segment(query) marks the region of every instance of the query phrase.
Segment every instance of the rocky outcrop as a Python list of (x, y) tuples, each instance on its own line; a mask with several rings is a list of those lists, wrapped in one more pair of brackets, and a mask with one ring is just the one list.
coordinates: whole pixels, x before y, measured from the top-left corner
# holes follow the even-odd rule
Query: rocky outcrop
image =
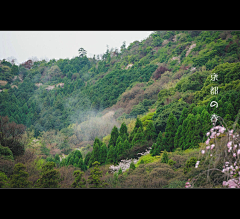
[(196, 43), (195, 43), (191, 45), (186, 53), (186, 57), (187, 57), (193, 48), (196, 47)]

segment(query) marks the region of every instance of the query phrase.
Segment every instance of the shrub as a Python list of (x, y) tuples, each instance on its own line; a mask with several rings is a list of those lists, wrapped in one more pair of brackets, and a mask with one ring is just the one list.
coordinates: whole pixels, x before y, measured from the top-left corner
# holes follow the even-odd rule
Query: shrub
[(168, 163), (169, 157), (168, 159), (168, 154), (166, 150), (165, 149), (162, 155), (161, 163)]
[(187, 159), (184, 169), (184, 173), (188, 173), (186, 172), (190, 171), (191, 167), (194, 167), (197, 161), (197, 158), (195, 157), (191, 157), (188, 161)]
[(168, 162), (169, 165), (172, 166), (177, 162), (175, 161), (174, 161), (171, 159), (169, 159)]

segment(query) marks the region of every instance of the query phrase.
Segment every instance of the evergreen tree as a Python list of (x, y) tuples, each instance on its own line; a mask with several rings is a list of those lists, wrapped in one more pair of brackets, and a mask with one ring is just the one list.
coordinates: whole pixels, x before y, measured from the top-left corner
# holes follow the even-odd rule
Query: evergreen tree
[(88, 164), (91, 156), (91, 152), (88, 152), (85, 157), (84, 159), (84, 163), (86, 166), (90, 165)]
[(82, 171), (86, 171), (87, 169), (87, 167), (84, 163), (82, 158), (80, 158), (77, 164), (77, 167), (81, 168)]
[(135, 126), (129, 137), (129, 142), (132, 143), (132, 141), (140, 126), (143, 130), (143, 125), (140, 119), (138, 117), (135, 124)]
[(118, 132), (118, 128), (115, 126), (114, 126), (111, 132), (111, 136), (109, 142), (109, 146), (112, 145), (115, 147), (116, 146), (116, 142), (119, 134)]
[(168, 151), (172, 151), (174, 147), (174, 138), (177, 132), (177, 126), (178, 126), (176, 117), (174, 116), (172, 112), (171, 112), (168, 118), (166, 127), (165, 132), (166, 132), (165, 137), (166, 145), (164, 145), (164, 148)]
[(193, 142), (195, 127), (195, 120), (194, 115), (190, 113), (188, 116), (187, 121), (188, 119), (187, 127), (187, 131), (185, 137), (186, 135), (185, 140), (185, 144), (183, 149), (186, 150), (186, 149), (194, 147)]
[(91, 154), (91, 156), (89, 162), (89, 167), (91, 167), (93, 162), (101, 160), (100, 159), (100, 145), (101, 147), (103, 143), (99, 140), (100, 139), (96, 137), (93, 145), (93, 150)]
[(186, 138), (186, 134), (187, 130), (188, 119), (186, 118), (183, 122), (182, 126), (181, 137), (179, 141), (179, 145), (182, 150), (183, 150), (184, 147), (185, 149), (186, 140), (185, 142)]
[(74, 157), (71, 155), (68, 161), (68, 165), (73, 165), (74, 163)]
[(74, 155), (75, 159), (77, 156), (79, 159), (82, 158), (82, 155), (80, 150), (76, 150), (74, 151)]
[(86, 188), (86, 182), (85, 178), (81, 177), (83, 176), (83, 172), (79, 170), (75, 170), (77, 171), (74, 171), (73, 175), (75, 178), (74, 182), (72, 184), (72, 188)]
[(37, 181), (35, 185), (35, 187), (40, 188), (57, 188), (59, 187), (60, 175), (59, 171), (54, 169), (52, 169), (56, 166), (54, 162), (47, 162), (42, 168), (41, 176)]
[(163, 147), (163, 141), (162, 132), (160, 131), (157, 138), (156, 143), (154, 143), (150, 151), (150, 154), (153, 156), (155, 156), (161, 153), (161, 152), (164, 148)]
[(128, 140), (126, 139), (123, 144), (123, 149), (124, 151), (130, 149), (131, 146)]
[(166, 150), (165, 149), (162, 155), (161, 163), (168, 163), (169, 157), (168, 159), (168, 154)]
[(5, 173), (0, 171), (0, 188), (9, 188), (10, 186), (8, 182), (9, 181)]
[(133, 161), (130, 163), (130, 168), (134, 170), (136, 167)]
[(157, 137), (156, 130), (154, 126), (152, 121), (150, 121), (147, 126), (145, 132), (144, 132), (146, 139), (146, 140), (150, 141), (148, 140), (152, 140), (154, 141)]
[(192, 140), (192, 144), (195, 148), (196, 147), (198, 146), (198, 142), (199, 144), (202, 140), (203, 135), (202, 130), (202, 125), (201, 121), (202, 122), (200, 114), (197, 114), (195, 118), (195, 124), (194, 135)]
[(127, 127), (125, 123), (124, 121), (121, 125), (119, 132), (119, 135), (122, 139), (124, 143), (125, 139), (129, 139), (128, 138), (129, 135), (127, 131)]
[(208, 137), (206, 135), (207, 131), (208, 133), (211, 128), (212, 126), (211, 119), (210, 121), (211, 117), (207, 110), (205, 109), (204, 109), (201, 114), (202, 125), (203, 141), (206, 141)]
[(182, 125), (179, 125), (177, 131), (177, 132), (174, 139), (174, 149), (178, 148), (179, 146), (180, 148), (180, 141), (182, 129)]
[(97, 161), (96, 161), (92, 164), (94, 168), (91, 170), (90, 175), (88, 179), (89, 187), (92, 188), (102, 188), (106, 186), (108, 185), (101, 180), (100, 181), (100, 177), (102, 177), (102, 171), (100, 171), (99, 166), (100, 163)]
[(111, 145), (108, 151), (107, 158), (106, 164), (107, 163), (115, 163), (116, 161), (117, 155), (115, 149), (116, 148), (112, 145)]
[(226, 113), (230, 115), (230, 120), (233, 121), (234, 121), (235, 115), (235, 111), (233, 106), (231, 102), (229, 102), (226, 110), (228, 112)]
[(182, 111), (181, 115), (179, 119), (179, 125), (182, 125), (184, 120), (187, 118), (188, 114), (188, 108), (184, 107)]
[(119, 136), (117, 140), (117, 144), (116, 148), (117, 158), (118, 158), (123, 154), (124, 150), (122, 140), (123, 139)]
[(144, 131), (143, 133), (143, 128), (141, 127), (139, 127), (137, 132), (134, 136), (133, 140), (132, 141), (132, 146), (134, 146), (134, 145), (143, 143), (145, 140)]
[(77, 167), (79, 162), (79, 158), (77, 156), (74, 158), (74, 163), (72, 164), (76, 167)]
[(224, 117), (223, 104), (222, 100), (219, 100), (218, 103), (218, 107), (216, 113), (217, 115), (223, 118)]
[(102, 164), (106, 162), (107, 156), (107, 149), (106, 144), (102, 144), (101, 148), (100, 146), (100, 151), (99, 160), (100, 164)]
[(12, 176), (11, 174), (10, 181), (10, 188), (31, 188), (31, 186), (32, 186), (30, 181), (28, 181), (29, 174), (25, 171), (26, 167), (26, 166), (21, 163), (19, 163), (15, 164)]

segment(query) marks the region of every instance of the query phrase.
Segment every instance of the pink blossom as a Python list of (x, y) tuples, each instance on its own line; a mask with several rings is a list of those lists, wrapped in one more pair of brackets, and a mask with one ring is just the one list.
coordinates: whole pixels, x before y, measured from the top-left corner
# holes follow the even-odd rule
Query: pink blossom
[(210, 140), (209, 137), (206, 141), (206, 145), (208, 145)]
[(228, 183), (225, 181), (223, 181), (223, 186), (227, 186)]
[(210, 146), (207, 146), (206, 148), (207, 150), (210, 149)]
[(206, 136), (209, 136), (210, 134), (210, 132), (208, 132), (207, 131)]
[(221, 135), (219, 134), (221, 133), (217, 133), (217, 136)]
[(205, 152), (205, 150), (202, 150), (201, 153), (204, 154)]
[(230, 129), (229, 134), (233, 134), (233, 130), (231, 130)]
[(211, 151), (215, 146), (215, 144), (212, 144), (211, 147)]
[(240, 149), (238, 149), (237, 153), (239, 156), (240, 152)]
[(228, 148), (232, 145), (232, 141), (231, 141), (227, 143), (227, 146)]
[(236, 157), (236, 153), (233, 153), (233, 157)]
[(209, 155), (212, 156), (212, 154)]
[(212, 132), (211, 136), (210, 137), (210, 138), (214, 138), (214, 137), (216, 134), (216, 132)]

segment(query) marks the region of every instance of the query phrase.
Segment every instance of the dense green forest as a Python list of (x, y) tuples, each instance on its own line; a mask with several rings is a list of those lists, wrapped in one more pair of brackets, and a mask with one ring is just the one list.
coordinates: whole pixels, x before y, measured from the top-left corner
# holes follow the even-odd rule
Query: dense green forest
[[(223, 149), (231, 136), (235, 152), (231, 161), (235, 168), (229, 176), (238, 177), (238, 170), (240, 149), (238, 116), (240, 112), (240, 31), (155, 31), (144, 40), (132, 42), (127, 48), (124, 41), (120, 50), (108, 48), (104, 54), (88, 58), (84, 48), (76, 48), (79, 52), (79, 56), (69, 59), (33, 61), (29, 60), (19, 65), (0, 59), (0, 188), (166, 188), (184, 188), (186, 183), (196, 179), (195, 187), (204, 188), (223, 188), (223, 180), (229, 179), (224, 173), (213, 170), (211, 174), (202, 174), (212, 166), (221, 169), (229, 155), (224, 154)], [(219, 117), (215, 125), (219, 131), (217, 136), (210, 138), (208, 132), (214, 133), (211, 117), (214, 113)], [(218, 80), (212, 81), (212, 73), (218, 74)], [(218, 87), (218, 93), (211, 93), (212, 87)], [(216, 101), (219, 107), (211, 107), (211, 101)], [(211, 151), (205, 148), (210, 141)], [(227, 133), (222, 132), (220, 127), (225, 127)], [(202, 150), (209, 152), (204, 156)], [(200, 161), (199, 168), (194, 168)], [(129, 161), (129, 165), (122, 164)], [(229, 130), (234, 130), (235, 135)]]

